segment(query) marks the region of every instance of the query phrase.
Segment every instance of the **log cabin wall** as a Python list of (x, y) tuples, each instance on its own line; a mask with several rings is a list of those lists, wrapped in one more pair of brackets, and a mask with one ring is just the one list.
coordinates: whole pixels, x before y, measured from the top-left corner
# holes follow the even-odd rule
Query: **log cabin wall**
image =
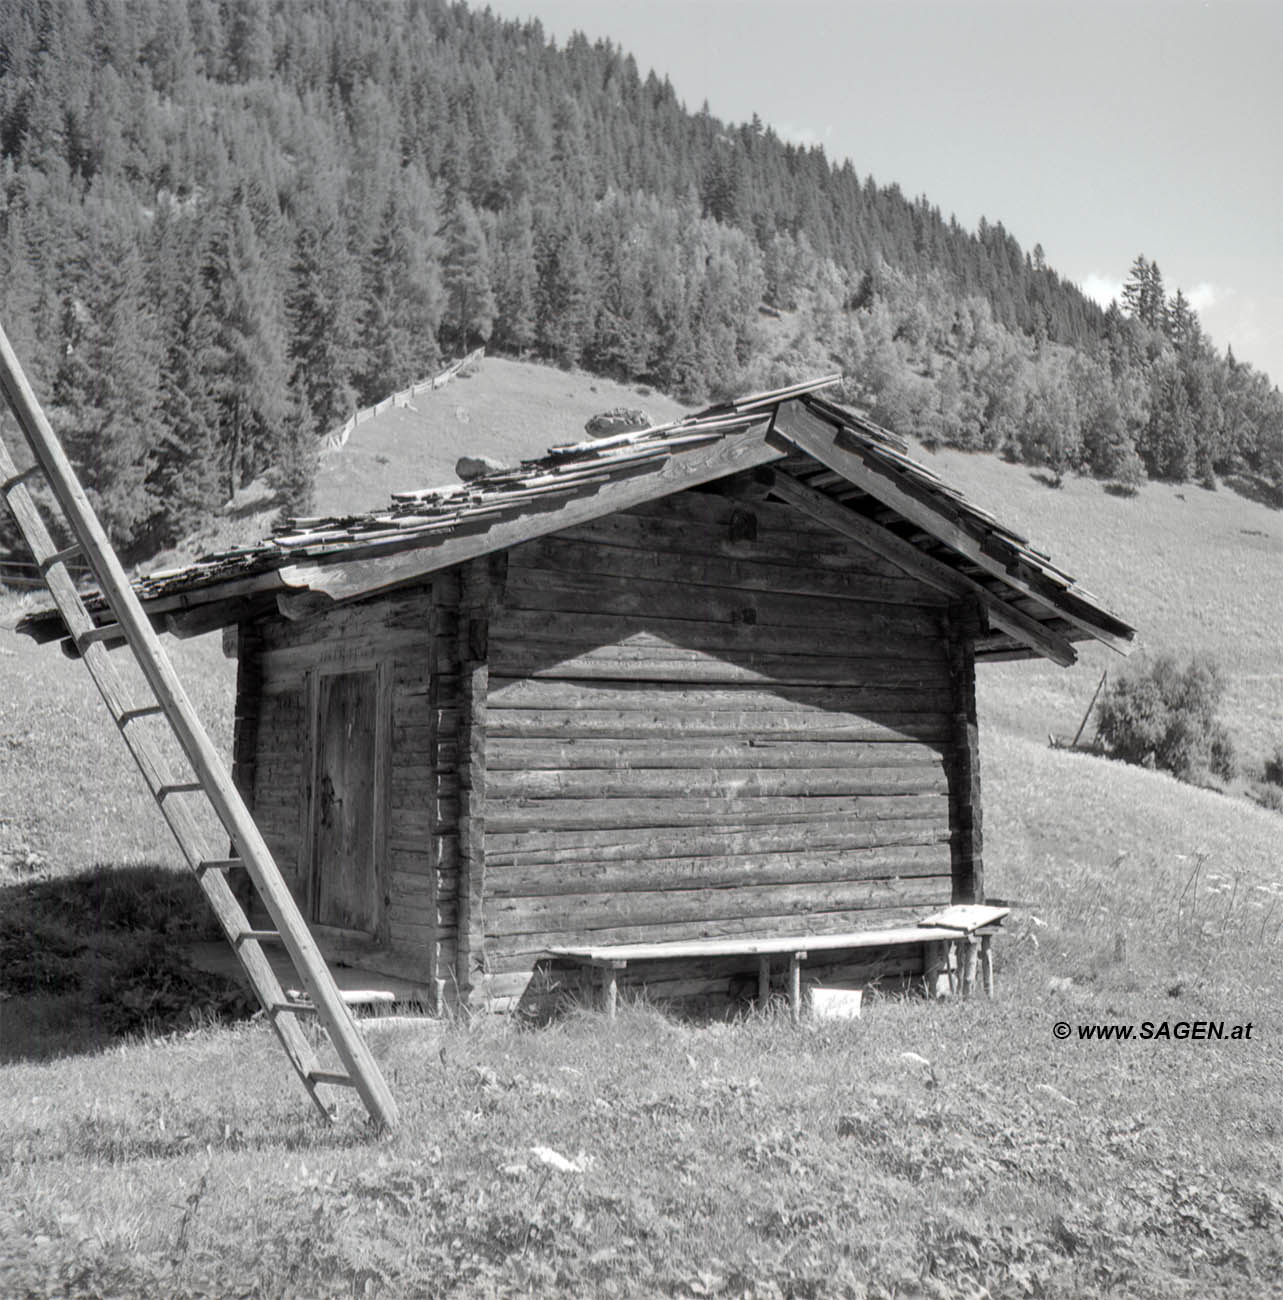
[[(408, 591), (390, 593), (297, 622), (270, 618), (242, 631), (235, 741), (236, 775), (251, 793), (254, 816), (287, 881), (329, 955), (357, 959), (363, 966), (441, 988), (442, 941), (446, 942), (444, 965), (452, 964), (457, 857), (457, 787), (453, 767), (457, 729), (456, 578), (447, 573)], [(340, 782), (353, 788), (328, 792), (336, 807), (359, 798), (370, 806), (352, 821), (368, 860), (355, 866), (371, 874), (372, 895), (361, 881), (315, 877), (321, 814), (317, 804), (317, 763), (326, 763), (326, 720), (338, 718), (340, 734), (330, 738)], [(345, 913), (342, 891), (349, 886), (361, 892), (360, 905)], [(356, 930), (331, 922), (348, 920), (355, 913)]]
[(549, 945), (848, 930), (883, 924), (959, 897), (956, 793), (961, 792), (958, 745), (970, 735), (959, 686), (969, 667), (957, 617), (939, 595), (862, 547), (810, 523), (787, 507), (694, 491), (650, 503), (509, 550), (505, 581), (491, 593), (485, 718), (484, 953), (472, 961), (485, 969), (491, 1006), (521, 996), (540, 952)]

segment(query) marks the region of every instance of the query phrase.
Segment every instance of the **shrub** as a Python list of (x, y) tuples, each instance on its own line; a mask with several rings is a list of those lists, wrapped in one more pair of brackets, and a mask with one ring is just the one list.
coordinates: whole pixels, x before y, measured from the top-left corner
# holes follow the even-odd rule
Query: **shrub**
[(1272, 755), (1265, 760), (1263, 773), (1265, 781), (1271, 785), (1283, 787), (1283, 744), (1276, 746)]
[(1215, 662), (1196, 656), (1183, 666), (1171, 655), (1161, 655), (1137, 665), (1105, 690), (1099, 709), (1099, 736), (1110, 753), (1125, 761), (1167, 771), (1186, 781), (1205, 773), (1230, 781), (1236, 772), (1232, 739), (1217, 717), (1224, 690), (1223, 680)]

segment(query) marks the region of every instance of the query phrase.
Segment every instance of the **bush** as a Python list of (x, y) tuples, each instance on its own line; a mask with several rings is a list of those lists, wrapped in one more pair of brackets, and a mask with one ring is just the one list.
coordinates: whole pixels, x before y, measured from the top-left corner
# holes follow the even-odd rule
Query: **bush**
[(1263, 773), (1265, 781), (1271, 785), (1283, 787), (1283, 745), (1278, 745), (1272, 755), (1265, 760)]
[(1110, 754), (1125, 761), (1165, 770), (1186, 781), (1208, 773), (1227, 781), (1236, 774), (1233, 741), (1216, 716), (1224, 693), (1223, 678), (1214, 662), (1196, 656), (1182, 667), (1172, 655), (1162, 655), (1136, 666), (1105, 690), (1099, 709), (1099, 736)]

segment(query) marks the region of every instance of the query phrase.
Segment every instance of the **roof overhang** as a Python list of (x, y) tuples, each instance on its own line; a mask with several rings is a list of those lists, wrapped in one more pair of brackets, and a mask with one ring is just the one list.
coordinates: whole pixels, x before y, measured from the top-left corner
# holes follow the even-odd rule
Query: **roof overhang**
[[(389, 510), (351, 517), (294, 520), (265, 543), (208, 557), (187, 567), (143, 577), (134, 584), (145, 608), (160, 629), (188, 636), (270, 614), (303, 619), (332, 606), (420, 580), (433, 572), (677, 492), (754, 470), (760, 490), (866, 546), (917, 579), (979, 610), (983, 630), (975, 648), (981, 660), (1043, 656), (1063, 665), (1075, 661), (1074, 643), (1092, 638), (1126, 654), (1135, 631), (1075, 584), (1041, 552), (909, 457), (903, 440), (819, 395), (838, 375), (720, 405), (665, 426), (554, 448), (543, 458), (450, 487), (396, 494)], [(56, 611), (43, 611), (24, 618), (18, 628), (42, 642), (66, 636)]]

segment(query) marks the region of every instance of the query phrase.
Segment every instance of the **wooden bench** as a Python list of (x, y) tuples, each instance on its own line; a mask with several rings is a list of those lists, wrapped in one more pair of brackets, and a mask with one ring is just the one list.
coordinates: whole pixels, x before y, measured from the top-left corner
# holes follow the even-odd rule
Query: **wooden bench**
[(801, 967), (811, 953), (881, 948), (922, 946), (924, 950), (924, 981), (930, 995), (939, 995), (941, 984), (947, 979), (949, 990), (968, 996), (974, 991), (978, 968), (982, 987), (988, 997), (994, 993), (991, 942), (1010, 909), (969, 904), (954, 906), (927, 917), (912, 926), (835, 934), (690, 940), (593, 946), (562, 946), (548, 949), (549, 956), (598, 973), (602, 1005), (612, 1019), (617, 1011), (619, 974), (631, 963), (738, 956), (758, 957), (758, 1003), (764, 1007), (770, 994), (771, 958), (784, 955), (789, 958), (788, 993), (792, 1016), (801, 1017)]

